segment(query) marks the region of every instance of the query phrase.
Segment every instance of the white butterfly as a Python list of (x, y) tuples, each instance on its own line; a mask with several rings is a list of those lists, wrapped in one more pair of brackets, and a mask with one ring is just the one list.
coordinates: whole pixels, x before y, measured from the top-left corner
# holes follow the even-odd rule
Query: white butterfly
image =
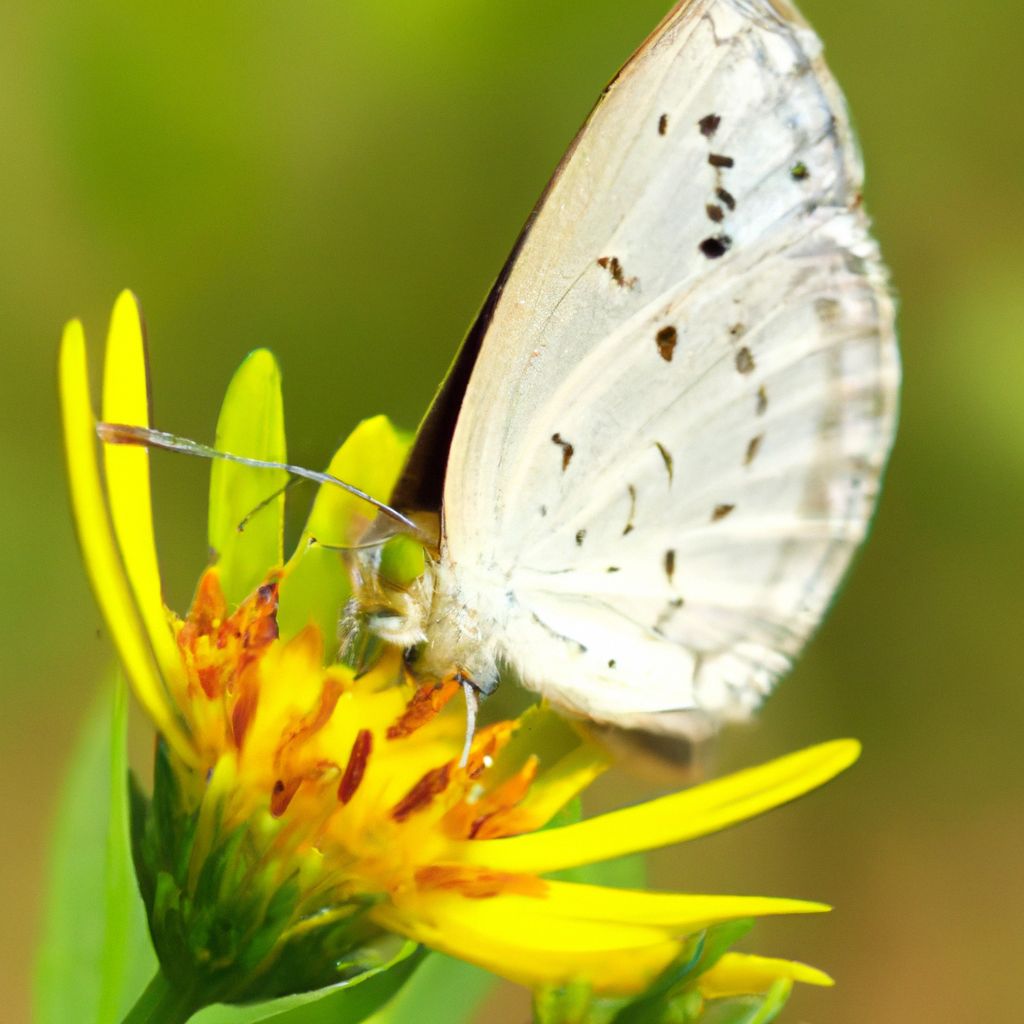
[(440, 513), (435, 556), (419, 584), (372, 619), (381, 635), (398, 643), (421, 644), (414, 670), (428, 677), (456, 674), (486, 694), (505, 668), (558, 705), (595, 720), (660, 732), (687, 732), (750, 713), (786, 669), (818, 623), (867, 527), (894, 432), (899, 374), (892, 298), (861, 204), (862, 169), (841, 94), (822, 60), (820, 40), (784, 0), (684, 0), (671, 12), (605, 91), (532, 216), (426, 419), (391, 502), (399, 511)]

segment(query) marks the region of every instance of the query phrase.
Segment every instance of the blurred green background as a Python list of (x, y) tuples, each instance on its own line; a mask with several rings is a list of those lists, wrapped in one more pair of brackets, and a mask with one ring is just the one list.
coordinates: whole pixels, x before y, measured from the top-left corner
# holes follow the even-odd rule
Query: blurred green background
[[(80, 314), (98, 353), (113, 297), (125, 285), (139, 293), (148, 317), (159, 424), (207, 439), (229, 374), (250, 346), (269, 345), (282, 361), (293, 459), (320, 466), (357, 419), (380, 410), (413, 427), (550, 172), (607, 79), (662, 16), (669, 0), (488, 0), (138, 4), (100, 0), (0, 7), (2, 402), (3, 672), (0, 750), (8, 791), (0, 904), (5, 908), (0, 981), (9, 1020), (24, 1020), (47, 833), (69, 744), (112, 655), (81, 570), (67, 512), (52, 377), (61, 323)], [(1024, 943), (1022, 711), (1024, 427), (1024, 184), (1020, 97), (1008, 70), (1018, 65), (1024, 15), (1005, 0), (804, 1), (854, 111), (868, 166), (867, 199), (899, 292), (906, 381), (901, 430), (874, 536), (827, 624), (754, 728), (725, 736), (718, 766), (741, 766), (809, 742), (850, 733), (866, 743), (862, 764), (830, 788), (769, 818), (654, 858), (658, 882), (681, 890), (750, 892), (827, 899), (838, 908), (830, 917), (760, 924), (753, 937), (757, 951), (804, 957), (834, 973), (838, 989), (797, 994), (788, 1018), (846, 1022), (1009, 1020)], [(159, 533), (172, 599), (181, 606), (204, 559), (205, 465), (170, 456), (158, 459)], [(490, 1002), (487, 1020), (525, 1020), (524, 997), (506, 988)]]

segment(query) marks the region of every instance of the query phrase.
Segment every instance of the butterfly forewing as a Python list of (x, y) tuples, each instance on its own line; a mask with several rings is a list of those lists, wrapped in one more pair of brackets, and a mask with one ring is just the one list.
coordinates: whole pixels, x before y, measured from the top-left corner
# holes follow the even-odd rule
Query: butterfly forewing
[(867, 525), (893, 432), (898, 375), (891, 300), (860, 203), (861, 171), (840, 94), (820, 59), (818, 39), (791, 11), (767, 0), (693, 0), (676, 8), (609, 87), (556, 176), (503, 284), (468, 384), (452, 441), (444, 490), (443, 585), (455, 604), (479, 610), (482, 642), (550, 698), (600, 719), (674, 729), (672, 711), (700, 708), (713, 720), (744, 712), (757, 703), (815, 627)]

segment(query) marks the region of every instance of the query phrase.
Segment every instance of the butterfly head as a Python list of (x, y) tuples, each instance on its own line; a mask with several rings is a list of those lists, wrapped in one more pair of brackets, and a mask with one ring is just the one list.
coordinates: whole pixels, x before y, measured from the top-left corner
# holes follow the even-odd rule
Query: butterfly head
[(370, 668), (385, 644), (405, 649), (416, 647), (426, 639), (425, 629), (432, 597), (431, 551), (421, 537), (395, 531), (391, 525), (378, 520), (367, 532), (360, 545), (346, 553), (353, 593), (346, 607), (340, 626), (343, 655), (359, 669)]

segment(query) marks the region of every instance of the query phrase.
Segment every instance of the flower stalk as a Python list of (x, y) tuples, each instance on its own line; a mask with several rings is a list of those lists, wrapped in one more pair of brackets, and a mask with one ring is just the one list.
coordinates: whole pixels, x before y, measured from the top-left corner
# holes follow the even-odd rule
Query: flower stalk
[(158, 970), (151, 981), (124, 1020), (123, 1024), (184, 1024), (202, 1004), (197, 1002), (193, 991), (176, 986), (170, 981), (162, 970)]

